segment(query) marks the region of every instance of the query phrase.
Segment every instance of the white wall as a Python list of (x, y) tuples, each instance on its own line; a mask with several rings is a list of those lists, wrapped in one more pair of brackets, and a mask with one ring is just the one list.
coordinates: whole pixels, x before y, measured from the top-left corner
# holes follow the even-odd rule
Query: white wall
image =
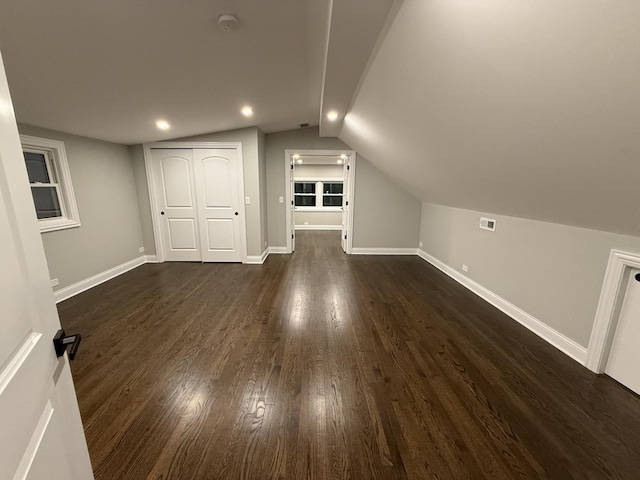
[[(482, 285), (582, 346), (587, 347), (608, 259), (611, 248), (640, 253), (640, 238), (563, 225), (447, 207), (423, 203), (420, 236), (424, 251)], [(478, 228), (480, 216), (488, 216), (497, 220), (496, 231), (492, 233)], [(461, 271), (462, 263), (469, 267), (467, 274)]]
[(81, 227), (44, 233), (42, 237), (51, 277), (59, 279), (59, 285), (53, 289), (58, 290), (110, 269), (140, 256), (139, 249), (143, 244), (133, 166), (128, 147), (111, 143), (25, 125), (19, 125), (20, 133), (64, 142), (81, 222)]

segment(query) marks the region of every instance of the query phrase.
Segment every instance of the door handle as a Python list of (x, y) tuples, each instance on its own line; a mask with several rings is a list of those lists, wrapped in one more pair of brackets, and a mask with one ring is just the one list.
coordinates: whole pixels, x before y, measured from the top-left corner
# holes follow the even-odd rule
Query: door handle
[(240, 214), (237, 212), (235, 212), (235, 215), (237, 216)]
[(81, 335), (77, 334), (68, 336), (65, 336), (65, 332), (63, 329), (59, 329), (54, 337), (53, 342), (57, 357), (61, 357), (64, 353), (69, 345), (71, 345), (71, 349), (69, 352), (69, 359), (74, 360), (80, 344), (81, 340)]
[(640, 273), (639, 273), (635, 275), (635, 280), (639, 282), (640, 282)]
[(165, 212), (163, 211), (160, 212), (161, 215), (165, 215)]

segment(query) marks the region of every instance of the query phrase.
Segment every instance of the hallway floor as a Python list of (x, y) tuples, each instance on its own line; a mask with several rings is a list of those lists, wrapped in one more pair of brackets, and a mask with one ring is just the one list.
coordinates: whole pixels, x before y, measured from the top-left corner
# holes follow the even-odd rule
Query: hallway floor
[(346, 256), (340, 249), (339, 232), (302, 232), (297, 233), (297, 251), (292, 255), (271, 255), (263, 265), (179, 263), (147, 264), (58, 305), (65, 331), (83, 334), (83, 341), (72, 368), (96, 480), (155, 479), (484, 479), (637, 479), (640, 471), (640, 398), (607, 377), (593, 374), (416, 256)]

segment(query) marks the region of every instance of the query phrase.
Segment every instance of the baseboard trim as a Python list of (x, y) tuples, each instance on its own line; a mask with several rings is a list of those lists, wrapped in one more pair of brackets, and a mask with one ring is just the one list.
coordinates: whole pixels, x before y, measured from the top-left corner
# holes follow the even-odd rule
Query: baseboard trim
[(286, 254), (290, 253), (287, 248), (286, 246), (282, 247), (278, 246), (272, 246), (268, 248), (270, 254)]
[(145, 258), (145, 263), (160, 263), (158, 260), (157, 255), (146, 255)]
[(107, 270), (83, 280), (58, 290), (53, 293), (55, 302), (58, 303), (63, 301), (87, 290), (116, 277), (122, 274), (146, 263), (146, 256), (143, 255), (134, 259)]
[(262, 254), (261, 256), (247, 256), (247, 264), (263, 264), (268, 256), (270, 252), (269, 248), (266, 248)]
[(587, 349), (567, 337), (498, 295), (479, 284), (419, 248), (417, 255), (440, 270), (507, 315), (579, 363), (585, 366), (587, 357)]
[(342, 230), (342, 225), (296, 225), (294, 230)]
[(417, 249), (413, 248), (369, 248), (353, 247), (351, 253), (355, 255), (417, 255)]

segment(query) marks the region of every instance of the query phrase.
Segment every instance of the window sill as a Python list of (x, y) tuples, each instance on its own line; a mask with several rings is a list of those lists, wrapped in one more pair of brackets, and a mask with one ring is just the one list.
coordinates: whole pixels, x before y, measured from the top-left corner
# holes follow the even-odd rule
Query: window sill
[(81, 222), (71, 219), (65, 218), (64, 219), (48, 220), (39, 220), (38, 222), (40, 230), (40, 233), (44, 233), (67, 229), (81, 227)]
[(341, 212), (343, 211), (343, 207), (295, 207), (294, 211), (309, 212)]

